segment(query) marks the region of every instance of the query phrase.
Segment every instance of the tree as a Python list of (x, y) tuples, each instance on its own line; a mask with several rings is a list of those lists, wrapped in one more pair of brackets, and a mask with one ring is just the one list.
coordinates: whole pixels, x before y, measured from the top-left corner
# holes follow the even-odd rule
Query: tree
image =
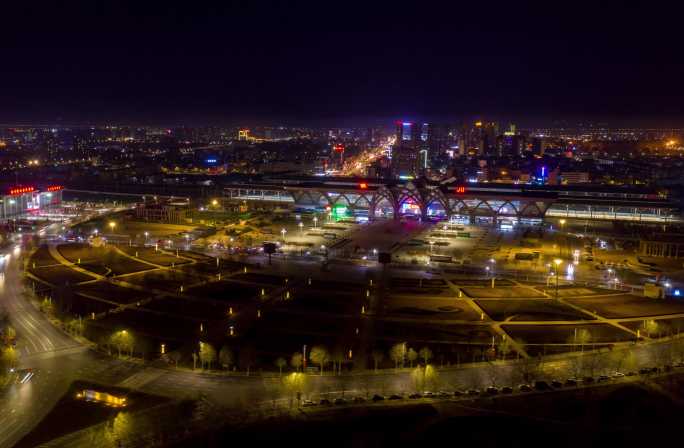
[(269, 265), (272, 265), (271, 261), (272, 253), (273, 255), (276, 251), (276, 244), (271, 242), (268, 242), (263, 244), (263, 249), (264, 253), (268, 254), (268, 259)]
[(584, 346), (586, 344), (592, 339), (591, 334), (588, 329), (580, 329), (578, 330), (577, 330), (573, 338), (575, 344), (579, 344), (581, 348), (581, 352), (583, 352)]
[(13, 342), (16, 337), (16, 332), (14, 328), (9, 325), (4, 328), (3, 332), (4, 338), (4, 343), (8, 345), (9, 345)]
[(302, 368), (302, 365), (303, 357), (301, 353), (297, 352), (293, 353), (290, 359), (290, 366), (295, 369), (295, 371), (299, 372)]
[(249, 377), (252, 365), (256, 362), (256, 353), (254, 347), (249, 345), (242, 348), (239, 353), (239, 361), (240, 367), (246, 371), (246, 375)]
[(206, 342), (200, 342), (200, 347), (199, 356), (203, 370), (205, 367), (210, 369), (212, 364), (216, 359), (216, 351), (214, 347), (210, 344)]
[(331, 359), (333, 363), (333, 369), (336, 374), (341, 374), (341, 368), (342, 364), (345, 360), (345, 356), (344, 349), (340, 347), (336, 347), (331, 356)]
[(299, 396), (307, 390), (308, 382), (308, 376), (297, 372), (293, 372), (286, 376), (283, 380), (283, 384), (286, 390), (290, 396), (291, 404), (293, 396)]
[(418, 356), (418, 354), (413, 348), (409, 348), (406, 355), (409, 362), (409, 365), (411, 369), (413, 367), (413, 363), (417, 360)]
[(377, 374), (379, 363), (383, 361), (384, 355), (381, 350), (375, 350), (372, 352), (372, 356), (374, 363), (374, 370)]
[(659, 331), (659, 324), (654, 320), (648, 320), (644, 322), (644, 329), (647, 334), (649, 337), (653, 337), (653, 335), (658, 335)]
[(521, 357), (514, 365), (514, 370), (519, 380), (525, 383), (530, 383), (540, 372), (542, 365), (544, 359), (540, 356), (537, 357), (531, 356), (527, 358)]
[(234, 355), (232, 351), (229, 347), (224, 345), (220, 350), (218, 355), (220, 364), (224, 369), (229, 370), (230, 366), (234, 364)]
[(41, 311), (49, 316), (53, 315), (54, 309), (54, 308), (51, 300), (47, 297), (45, 297), (43, 301), (42, 301), (40, 305), (40, 309)]
[(12, 346), (8, 346), (0, 351), (0, 359), (3, 365), (9, 368), (15, 367), (17, 362), (18, 356), (16, 349), (15, 350)]
[(122, 351), (129, 351), (131, 358), (134, 345), (134, 339), (132, 335), (129, 331), (125, 330), (121, 330), (113, 334), (110, 338), (110, 343), (117, 348), (118, 354), (120, 356), (122, 355)]
[(180, 361), (181, 357), (181, 353), (178, 351), (172, 351), (168, 353), (168, 358), (173, 362), (174, 362), (176, 369), (178, 366), (178, 362)]
[(66, 325), (66, 329), (68, 333), (81, 336), (80, 335), (82, 334), (83, 326), (82, 321), (79, 319), (71, 319)]
[(319, 374), (323, 375), (323, 371), (325, 366), (330, 360), (330, 355), (328, 351), (325, 347), (318, 345), (320, 346), (314, 346), (311, 351), (310, 356), (311, 361), (315, 364), (319, 365), (321, 370)]
[(282, 357), (278, 357), (275, 361), (276, 368), (277, 366), (279, 370), (279, 376), (282, 376), (282, 372), (284, 367), (287, 365), (287, 361)]
[(501, 359), (505, 359), (512, 350), (512, 345), (507, 337), (506, 339), (502, 340), (498, 345), (498, 352), (501, 356)]
[(406, 342), (396, 344), (390, 348), (390, 357), (395, 363), (395, 368), (399, 368), (399, 364), (403, 365), (405, 361), (406, 351)]
[(427, 347), (424, 347), (420, 349), (419, 354), (420, 357), (423, 361), (425, 365), (427, 365), (429, 360), (432, 359), (433, 355), (432, 351)]

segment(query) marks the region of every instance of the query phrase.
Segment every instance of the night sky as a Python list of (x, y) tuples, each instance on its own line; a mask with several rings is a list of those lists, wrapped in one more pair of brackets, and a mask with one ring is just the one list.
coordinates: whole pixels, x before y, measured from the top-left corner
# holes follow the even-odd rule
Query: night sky
[(98, 2), (20, 2), (2, 6), (0, 38), (0, 123), (97, 123), (114, 122), (132, 124), (353, 124), (390, 123), (397, 118), (442, 120), (484, 116), (531, 125), (557, 125), (600, 120), (614, 125), (684, 126), (684, 39), (682, 11), (662, 3), (590, 2), (477, 2), (480, 6), (440, 6), (442, 2), (389, 2), (376, 6), (366, 2), (320, 1), (315, 3), (281, 2), (223, 2), (220, 7), (203, 1), (103, 6)]

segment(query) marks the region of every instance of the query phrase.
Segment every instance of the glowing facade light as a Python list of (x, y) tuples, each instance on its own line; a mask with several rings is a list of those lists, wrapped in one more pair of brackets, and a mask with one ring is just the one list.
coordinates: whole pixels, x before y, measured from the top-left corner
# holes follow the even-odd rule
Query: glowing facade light
[(33, 192), (35, 191), (35, 187), (29, 186), (25, 187), (21, 187), (11, 188), (9, 191), (10, 195), (14, 196), (23, 194)]

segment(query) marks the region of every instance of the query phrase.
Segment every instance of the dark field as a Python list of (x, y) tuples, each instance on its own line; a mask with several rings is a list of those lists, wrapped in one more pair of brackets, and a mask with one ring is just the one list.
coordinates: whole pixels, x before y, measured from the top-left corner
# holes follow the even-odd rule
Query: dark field
[(59, 245), (58, 249), (61, 255), (72, 263), (76, 263), (80, 260), (81, 267), (98, 273), (103, 274), (109, 269), (113, 275), (118, 275), (142, 271), (152, 269), (152, 266), (128, 258), (118, 253), (110, 247), (98, 248), (85, 244), (74, 243), (70, 244)]
[(200, 286), (188, 289), (185, 294), (195, 297), (223, 301), (227, 303), (244, 303), (256, 300), (260, 297), (262, 288), (264, 293), (268, 295), (270, 288), (267, 287), (263, 288), (243, 284), (229, 281), (222, 280), (213, 282)]
[(557, 302), (552, 299), (539, 299), (537, 300), (486, 300), (476, 301), (479, 306), (493, 319), (498, 321), (511, 320), (515, 321), (540, 320), (592, 320), (591, 316), (589, 316), (568, 306)]
[(624, 294), (623, 295), (576, 299), (568, 299), (568, 302), (595, 312), (600, 315), (609, 318), (622, 318), (627, 317), (650, 316), (684, 313), (684, 301), (674, 300), (653, 299), (634, 295)]
[(121, 287), (110, 283), (106, 281), (97, 281), (97, 282), (80, 285), (75, 289), (76, 293), (81, 292), (103, 299), (118, 303), (124, 304), (131, 303), (150, 297), (151, 293), (128, 288)]
[(123, 245), (118, 248), (129, 255), (130, 255), (148, 262), (164, 266), (171, 266), (171, 264), (179, 265), (187, 263), (189, 262), (184, 259), (176, 257), (175, 255), (164, 253), (160, 251), (155, 251), (154, 248), (134, 246), (132, 247)]
[(57, 285), (61, 286), (66, 284), (73, 285), (85, 281), (94, 280), (94, 277), (76, 271), (66, 266), (60, 264), (59, 265), (34, 269), (30, 268), (27, 270), (37, 277), (40, 278), (53, 285)]
[(480, 320), (480, 315), (471, 308), (467, 303), (462, 300), (457, 299), (431, 298), (394, 298), (390, 297), (386, 300), (385, 307), (388, 316), (402, 316), (418, 318), (423, 317), (426, 319), (445, 319), (468, 320)]
[(575, 333), (575, 329), (579, 330), (584, 329), (591, 335), (589, 345), (593, 342), (596, 343), (634, 340), (635, 338), (631, 334), (610, 325), (604, 324), (582, 325), (508, 325), (501, 325), (509, 335), (517, 340), (521, 340), (527, 343), (571, 343)]
[(518, 298), (541, 298), (545, 297), (543, 294), (531, 288), (515, 286), (505, 288), (495, 284), (495, 288), (481, 287), (483, 288), (470, 287), (462, 288), (462, 291), (468, 296), (472, 298), (491, 298), (495, 299)]

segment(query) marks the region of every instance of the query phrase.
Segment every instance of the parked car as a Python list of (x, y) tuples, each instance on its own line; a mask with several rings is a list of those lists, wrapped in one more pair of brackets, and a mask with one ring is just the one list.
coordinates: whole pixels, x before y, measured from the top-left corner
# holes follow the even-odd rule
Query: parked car
[(613, 372), (611, 376), (614, 378), (624, 378), (625, 376), (625, 374), (621, 372), (615, 371), (617, 372)]
[(455, 397), (459, 397), (464, 395), (464, 392), (460, 390), (455, 390), (453, 393), (453, 394)]
[(423, 397), (428, 398), (432, 398), (436, 395), (432, 392), (430, 391), (427, 391), (423, 392)]
[(443, 398), (447, 398), (451, 397), (451, 394), (445, 391), (440, 391), (437, 393), (438, 397)]
[(411, 399), (418, 399), (422, 398), (422, 395), (418, 393), (413, 393), (409, 395), (410, 400)]
[(509, 386), (504, 386), (503, 388), (502, 386), (501, 393), (504, 394), (510, 394), (513, 392), (513, 388)]
[(578, 380), (574, 378), (568, 378), (565, 382), (564, 386), (569, 387), (577, 386), (578, 384)]
[(499, 389), (493, 386), (490, 386), (485, 389), (485, 394), (488, 395), (496, 395), (499, 393)]
[(336, 405), (343, 405), (347, 403), (347, 401), (343, 398), (337, 398), (332, 402)]
[(311, 400), (305, 400), (302, 402), (302, 406), (305, 407), (317, 406), (316, 405), (316, 403)]
[(352, 400), (353, 403), (363, 403), (367, 400), (365, 398), (356, 396), (358, 397), (354, 397)]
[(390, 394), (389, 400), (399, 400), (403, 399), (403, 396), (396, 394), (392, 394), (391, 396)]
[(551, 382), (551, 386), (556, 389), (561, 388), (563, 387), (563, 383), (561, 381), (557, 380), (552, 380)]
[(552, 389), (546, 381), (539, 380), (534, 382), (534, 389), (538, 391), (546, 391)]
[(522, 392), (530, 392), (533, 390), (531, 386), (527, 384), (522, 384), (518, 386), (519, 391)]
[(480, 395), (480, 391), (477, 389), (470, 389), (466, 391), (466, 394), (470, 396), (475, 396)]
[(606, 375), (600, 375), (598, 378), (598, 382), (606, 382), (610, 380), (610, 377)]
[(594, 378), (590, 376), (587, 376), (582, 378), (582, 383), (585, 384), (591, 384), (595, 382)]
[(330, 400), (323, 398), (325, 399), (321, 399), (319, 402), (320, 405), (331, 405), (331, 404)]
[(372, 398), (373, 401), (376, 402), (385, 400), (385, 397), (381, 395), (375, 394)]

